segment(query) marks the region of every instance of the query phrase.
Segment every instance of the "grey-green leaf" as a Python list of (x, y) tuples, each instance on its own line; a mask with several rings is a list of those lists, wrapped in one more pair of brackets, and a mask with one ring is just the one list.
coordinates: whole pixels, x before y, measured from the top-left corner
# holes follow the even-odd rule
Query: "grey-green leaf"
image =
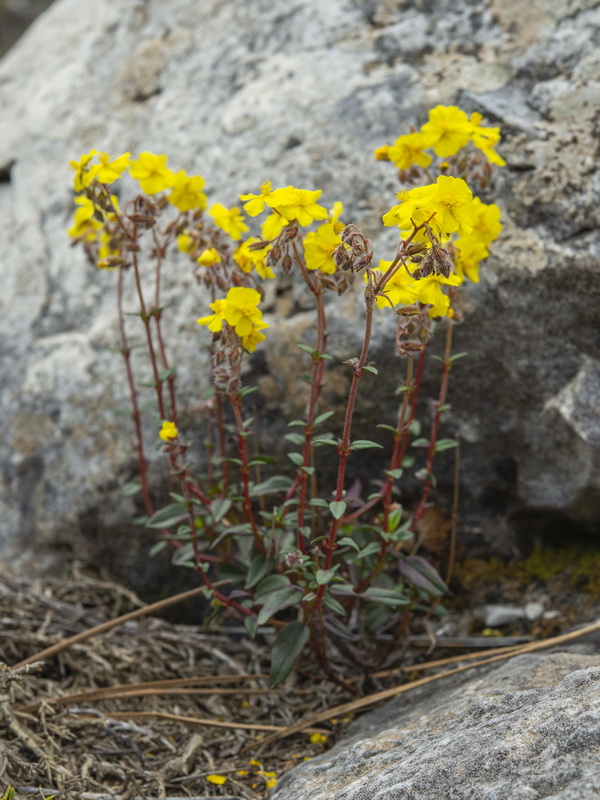
[(308, 627), (297, 621), (290, 623), (280, 630), (274, 642), (270, 676), (270, 681), (273, 686), (281, 684), (290, 673), (296, 660), (308, 642), (310, 635)]

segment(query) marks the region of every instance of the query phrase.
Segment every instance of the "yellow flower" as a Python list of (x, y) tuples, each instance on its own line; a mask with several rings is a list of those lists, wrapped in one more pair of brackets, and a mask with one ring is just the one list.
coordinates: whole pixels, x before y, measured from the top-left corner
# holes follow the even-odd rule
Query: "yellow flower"
[(276, 278), (271, 268), (266, 265), (266, 258), (270, 245), (259, 250), (252, 250), (250, 246), (259, 240), (255, 237), (251, 237), (238, 246), (233, 254), (233, 259), (243, 272), (248, 273), (254, 268), (262, 279)]
[(157, 155), (146, 151), (139, 154), (138, 160), (131, 162), (130, 173), (133, 178), (139, 181), (141, 190), (147, 194), (155, 194), (172, 187), (175, 183), (176, 177), (174, 173), (166, 166), (167, 160), (167, 155)]
[[(433, 225), (433, 221), (436, 212), (433, 203), (437, 187), (433, 184), (421, 187), (417, 187), (408, 191), (403, 191), (398, 193), (399, 204), (392, 207), (382, 218), (384, 225), (389, 226), (397, 226), (404, 231), (412, 230), (413, 223), (418, 226), (430, 219), (429, 225)], [(415, 238), (419, 241), (428, 241), (426, 234), (422, 232)]]
[(268, 324), (261, 320), (260, 322), (254, 323), (254, 326), (248, 335), (241, 336), (241, 341), (243, 348), (250, 352), (254, 352), (256, 345), (265, 340), (266, 337), (260, 331), (268, 326)]
[(470, 223), (472, 212), (472, 206), (473, 194), (463, 179), (442, 175), (437, 178), (435, 190), (432, 196), (432, 205), (437, 214), (432, 223), (432, 227), (438, 228), (441, 233), (447, 235), (456, 231), (468, 233), (472, 230)]
[(197, 260), (197, 264), (207, 267), (211, 266), (221, 261), (221, 256), (215, 248), (210, 248), (203, 250)]
[(114, 258), (120, 255), (119, 249), (111, 248), (113, 237), (109, 234), (103, 231), (100, 235), (100, 243), (98, 253), (97, 267), (104, 269), (114, 269), (116, 265), (109, 262), (109, 258)]
[(128, 168), (130, 161), (130, 153), (126, 152), (117, 158), (111, 161), (111, 156), (103, 152), (99, 154), (99, 164), (95, 173), (95, 177), (100, 183), (111, 184), (121, 176)]
[[(418, 292), (413, 286), (414, 279), (408, 273), (405, 267), (401, 266), (386, 283), (382, 290), (386, 297), (376, 296), (376, 303), (379, 308), (390, 308), (400, 305), (410, 305), (417, 301)], [(391, 261), (380, 260), (379, 266), (373, 269), (375, 281), (382, 276), (391, 265)], [(365, 283), (368, 275), (364, 275)]]
[(377, 148), (374, 153), (375, 160), (382, 161), (390, 161), (389, 153), (390, 147), (389, 145), (384, 145)]
[(97, 238), (97, 231), (102, 228), (102, 224), (95, 216), (95, 207), (91, 199), (85, 196), (80, 196), (75, 198), (75, 202), (79, 206), (74, 213), (73, 224), (67, 231), (68, 235), (72, 238), (76, 238), (85, 237), (86, 240), (93, 241)]
[(185, 170), (180, 170), (175, 176), (175, 181), (171, 192), (168, 198), (169, 203), (176, 207), (179, 211), (184, 212), (194, 209), (205, 209), (207, 205), (207, 200), (206, 195), (202, 190), (205, 184), (205, 179), (201, 176), (188, 176)]
[(275, 190), (276, 202), (271, 201), (269, 205), (280, 213), (289, 221), (297, 220), (301, 226), (306, 226), (317, 220), (321, 220), (327, 218), (327, 210), (316, 202), (323, 190), (303, 190), (290, 186), (285, 189)]
[(284, 227), (289, 224), (288, 220), (279, 213), (273, 213), (266, 218), (261, 227), (261, 232), (263, 239), (268, 240), (275, 239), (281, 232)]
[(210, 304), (210, 308), (215, 313), (198, 319), (197, 323), (208, 327), (211, 332), (221, 332), (224, 319), (224, 313), (227, 306), (227, 301), (224, 299), (219, 299)]
[(307, 268), (311, 270), (319, 269), (326, 274), (331, 274), (335, 272), (337, 268), (333, 258), (333, 254), (342, 243), (341, 235), (336, 233), (334, 224), (327, 223), (320, 226), (316, 231), (307, 233), (303, 243), (305, 259)]
[(488, 257), (489, 254), (483, 242), (471, 236), (460, 238), (453, 243), (456, 249), (455, 260), (456, 271), (459, 275), (463, 275), (471, 281), (476, 283), (479, 282), (479, 262)]
[(421, 131), (428, 141), (428, 146), (433, 148), (436, 155), (444, 158), (455, 154), (468, 143), (471, 136), (472, 126), (465, 112), (454, 106), (445, 106), (439, 105), (429, 111), (429, 121), (422, 126)]
[(236, 287), (229, 290), (226, 297), (226, 306), (223, 313), (224, 320), (235, 330), (236, 334), (241, 337), (249, 335), (257, 324), (262, 322), (262, 316), (261, 311), (257, 307), (261, 297), (260, 293), (254, 289), (242, 287)]
[(176, 240), (178, 249), (182, 252), (189, 253), (193, 252), (195, 248), (196, 244), (194, 238), (189, 235), (189, 231), (185, 230), (182, 234), (178, 235)]
[(74, 187), (76, 192), (80, 192), (91, 184), (98, 169), (98, 165), (90, 165), (90, 162), (97, 152), (94, 148), (88, 154), (82, 154), (79, 162), (73, 160), (68, 163), (75, 172), (74, 179)]
[(267, 778), (265, 782), (266, 784), (266, 788), (269, 789), (274, 787), (277, 783), (277, 779), (275, 778)]
[(442, 285), (448, 285), (455, 286), (459, 285), (463, 282), (463, 278), (456, 274), (451, 274), (448, 279), (441, 275), (433, 274), (414, 282), (413, 286), (418, 292), (418, 300), (425, 305), (429, 305), (428, 313), (430, 317), (434, 318), (449, 315), (449, 298), (442, 290)]
[(178, 437), (178, 431), (176, 426), (174, 422), (166, 420), (164, 420), (160, 431), (159, 436), (162, 440), (168, 443), (174, 439)]
[(248, 231), (248, 227), (244, 222), (243, 216), (239, 208), (235, 207), (228, 209), (222, 204), (217, 203), (210, 208), (209, 213), (213, 218), (215, 225), (223, 230), (236, 241), (240, 240), (242, 233)]
[(272, 195), (272, 184), (268, 181), (260, 184), (260, 194), (258, 195), (251, 194), (239, 195), (240, 200), (244, 201), (244, 210), (249, 216), (253, 217), (263, 212), (265, 206), (269, 201)]
[(495, 152), (494, 147), (500, 140), (500, 128), (481, 127), (482, 115), (475, 111), (470, 117), (470, 121), (472, 125), (471, 140), (475, 146), (483, 152), (490, 162), (498, 166), (503, 166), (507, 163)]
[(206, 776), (206, 780), (216, 785), (223, 785), (228, 779), (224, 776), (216, 774), (211, 774)]
[(309, 735), (309, 740), (311, 744), (324, 744), (327, 740), (327, 736), (323, 734), (317, 733), (313, 733)]
[(498, 237), (502, 229), (502, 224), (500, 223), (501, 211), (499, 207), (495, 204), (484, 204), (479, 198), (474, 197), (471, 203), (469, 224), (472, 228), (471, 236), (477, 239), (487, 246)]
[(399, 169), (404, 170), (408, 169), (415, 164), (424, 168), (428, 167), (432, 161), (432, 157), (423, 151), (431, 145), (427, 138), (421, 133), (416, 132), (401, 136), (396, 140), (394, 144), (388, 148), (388, 157)]
[(328, 221), (334, 225), (334, 229), (336, 233), (341, 233), (346, 226), (339, 218), (343, 212), (343, 203), (340, 201), (335, 201), (329, 212), (327, 217)]

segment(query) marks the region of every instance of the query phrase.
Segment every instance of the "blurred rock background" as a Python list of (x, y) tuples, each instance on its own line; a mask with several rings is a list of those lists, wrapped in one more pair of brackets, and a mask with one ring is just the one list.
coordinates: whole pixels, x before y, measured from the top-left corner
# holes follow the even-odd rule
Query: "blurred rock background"
[(28, 27), (44, 10), (50, 6), (53, 0), (0, 0), (0, 58), (12, 46)]

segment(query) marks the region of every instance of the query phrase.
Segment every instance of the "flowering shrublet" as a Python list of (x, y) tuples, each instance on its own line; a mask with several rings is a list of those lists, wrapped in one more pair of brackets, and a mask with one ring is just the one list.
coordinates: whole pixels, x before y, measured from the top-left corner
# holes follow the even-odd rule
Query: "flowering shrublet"
[[(471, 187), (484, 188), (491, 173), (489, 163), (501, 163), (494, 149), (500, 131), (482, 126), (481, 115), (468, 115), (456, 107), (437, 106), (421, 130), (408, 133), (378, 150), (375, 157), (396, 163), (406, 184), (382, 221), (399, 229), (399, 238), (393, 258), (373, 266), (374, 244), (355, 224), (343, 225), (343, 204), (320, 205), (322, 191), (262, 183), (257, 193), (239, 194), (240, 206), (207, 203), (203, 177), (169, 169), (167, 155), (144, 152), (132, 160), (128, 152), (114, 158), (94, 150), (71, 163), (78, 198), (70, 235), (97, 267), (117, 269), (120, 348), (126, 363), (147, 525), (164, 533), (162, 544), (176, 547), (177, 563), (193, 565), (216, 609), (226, 607), (245, 619), (250, 633), (269, 623), (276, 629), (271, 678), (281, 684), (308, 643), (327, 675), (335, 680), (337, 663), (329, 660), (327, 639), (348, 627), (359, 651), (362, 632), (375, 642), (378, 632), (396, 630), (407, 609), (415, 611), (445, 591), (446, 583), (417, 551), (420, 543), (414, 535), (433, 491), (433, 457), (453, 442), (437, 439), (451, 362), (452, 322), (461, 318), (456, 288), (466, 280), (479, 281), (479, 267), (502, 228), (499, 208), (474, 197)], [(271, 471), (271, 458), (251, 439), (259, 427), (247, 413), (243, 380), (244, 351), (254, 352), (269, 327), (259, 306), (265, 293), (273, 307), (280, 289), (262, 292), (260, 282), (294, 270), (304, 290), (292, 296), (315, 301), (314, 333), (299, 345), (310, 372), (301, 415), (285, 438), (297, 449), (287, 454), (295, 469), (292, 476)], [(208, 365), (215, 394), (197, 407), (206, 421), (207, 473), (196, 476), (188, 448), (196, 438), (180, 434), (175, 378), (160, 320), (169, 312), (160, 283), (172, 270), (168, 255), (184, 253), (210, 311), (196, 321), (211, 332)], [(380, 485), (365, 501), (349, 488), (348, 460), (355, 451), (383, 445), (353, 435), (353, 417), (363, 373), (378, 371), (368, 359), (374, 315), (383, 307), (396, 312), (396, 353), (406, 360), (403, 400), (393, 425), (378, 426), (393, 431), (390, 457)], [(323, 390), (338, 374), (327, 371), (336, 351), (329, 352), (336, 325), (329, 327), (331, 292), (343, 293), (359, 273), (364, 279), (364, 326), (360, 355), (341, 362), (351, 368), (348, 398), (340, 437), (319, 427), (335, 412), (326, 410)], [(436, 318), (447, 317), (442, 382), (428, 441), (412, 441), (422, 368)], [(155, 512), (149, 487), (142, 410), (152, 408), (154, 437), (158, 433), (175, 488), (172, 507)], [(416, 476), (424, 483), (414, 516), (401, 508), (395, 483), (410, 466), (411, 443), (426, 452)], [(128, 328), (142, 322), (151, 370), (143, 383), (136, 373), (143, 361), (132, 353)], [(339, 458), (335, 489), (326, 488), (318, 446), (331, 445)], [(142, 191), (126, 202), (122, 213), (111, 184), (128, 174)], [(253, 778), (270, 788), (277, 779), (256, 762)], [(129, 320), (129, 286), (137, 293), (138, 307)], [(215, 772), (206, 779), (218, 787), (228, 780)], [(140, 402), (144, 391), (154, 391), (154, 405)], [(142, 258), (154, 260), (155, 270), (142, 269)]]

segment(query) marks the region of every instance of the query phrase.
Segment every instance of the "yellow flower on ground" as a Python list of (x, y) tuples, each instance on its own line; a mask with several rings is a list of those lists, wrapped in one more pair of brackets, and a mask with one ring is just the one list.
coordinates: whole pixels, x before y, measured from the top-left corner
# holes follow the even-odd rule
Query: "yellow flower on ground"
[(162, 440), (166, 442), (170, 442), (178, 436), (178, 431), (176, 426), (174, 422), (166, 420), (164, 420), (160, 431), (159, 436)]
[(327, 740), (327, 736), (323, 734), (317, 733), (313, 733), (309, 735), (309, 740), (311, 744), (324, 744)]
[(91, 165), (90, 162), (97, 153), (96, 149), (92, 149), (88, 154), (82, 154), (79, 162), (73, 160), (68, 163), (75, 172), (74, 179), (74, 188), (76, 192), (80, 192), (91, 184), (98, 169), (98, 165)]
[(393, 145), (388, 148), (388, 159), (396, 165), (399, 169), (404, 170), (408, 169), (415, 164), (424, 168), (428, 167), (432, 161), (432, 157), (423, 151), (431, 145), (427, 138), (423, 133), (416, 132), (400, 136)]
[(500, 127), (484, 127), (480, 124), (483, 118), (481, 114), (475, 112), (470, 116), (470, 121), (473, 126), (471, 137), (473, 144), (484, 153), (490, 162), (498, 166), (503, 166), (507, 163), (495, 152), (494, 148), (500, 141)]
[(98, 155), (99, 163), (95, 172), (94, 176), (100, 183), (107, 184), (111, 184), (120, 177), (128, 168), (130, 161), (130, 152), (124, 153), (116, 159), (111, 160), (111, 156), (103, 152)]
[(176, 207), (179, 211), (184, 212), (194, 209), (205, 209), (207, 205), (207, 200), (206, 195), (202, 190), (205, 184), (205, 179), (201, 176), (188, 176), (184, 169), (175, 174), (175, 181), (171, 192), (168, 198), (169, 203)]
[(167, 156), (154, 154), (147, 151), (140, 153), (138, 160), (132, 161), (130, 167), (130, 173), (133, 178), (139, 181), (141, 190), (145, 193), (151, 195), (170, 188), (175, 184), (176, 176), (167, 166)]
[(221, 261), (221, 256), (215, 248), (208, 248), (203, 251), (197, 259), (197, 263), (202, 266), (208, 267), (213, 265)]
[(215, 774), (211, 774), (206, 776), (206, 780), (216, 785), (221, 785), (225, 784), (227, 780), (226, 776)]
[(266, 784), (266, 788), (269, 789), (274, 787), (277, 783), (277, 778), (266, 778), (265, 782)]
[(429, 111), (429, 120), (421, 128), (421, 132), (428, 141), (428, 147), (432, 147), (436, 155), (443, 158), (452, 156), (468, 143), (472, 132), (472, 126), (465, 112), (454, 106), (445, 106), (439, 105)]
[(238, 207), (227, 208), (222, 204), (218, 203), (209, 208), (209, 213), (213, 218), (215, 225), (224, 231), (236, 241), (240, 240), (243, 232), (248, 231), (248, 226), (245, 224), (243, 215)]
[(225, 320), (235, 331), (239, 337), (248, 336), (256, 325), (262, 323), (262, 313), (257, 307), (261, 297), (260, 293), (254, 289), (243, 287), (234, 287), (228, 291), (226, 298), (226, 305), (223, 315)]
[(320, 226), (317, 230), (307, 233), (303, 243), (306, 265), (309, 270), (314, 270), (318, 269), (327, 274), (331, 274), (335, 272), (337, 268), (333, 258), (333, 254), (342, 243), (341, 235), (335, 232), (335, 226), (331, 222)]
[(236, 248), (233, 254), (233, 259), (243, 272), (250, 273), (254, 268), (263, 280), (275, 278), (275, 275), (270, 267), (266, 266), (266, 257), (268, 252), (271, 248), (267, 246), (258, 250), (251, 249), (251, 245), (259, 241), (256, 237), (250, 237)]
[(221, 332), (224, 319), (224, 313), (227, 306), (227, 301), (224, 299), (219, 299), (210, 304), (210, 308), (214, 313), (210, 315), (197, 319), (198, 324), (206, 326), (212, 332)]

